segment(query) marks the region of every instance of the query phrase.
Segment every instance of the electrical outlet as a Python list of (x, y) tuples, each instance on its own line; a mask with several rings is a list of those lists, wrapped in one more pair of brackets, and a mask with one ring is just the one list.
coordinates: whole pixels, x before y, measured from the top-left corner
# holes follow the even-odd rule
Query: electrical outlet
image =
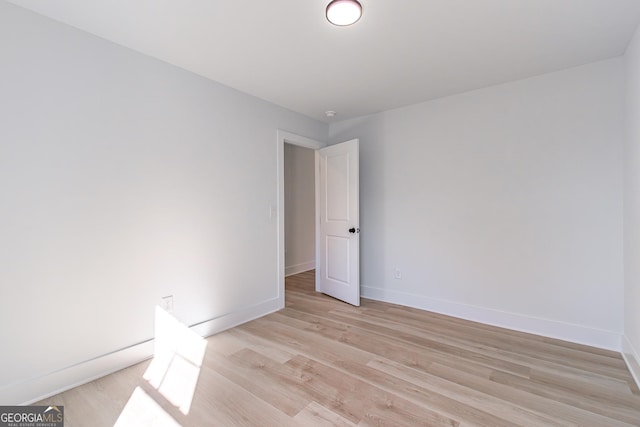
[(394, 278), (399, 280), (402, 279), (402, 273), (400, 269), (396, 268), (394, 272)]
[(170, 313), (173, 312), (173, 295), (169, 295), (169, 296), (162, 297), (161, 302), (161, 308)]

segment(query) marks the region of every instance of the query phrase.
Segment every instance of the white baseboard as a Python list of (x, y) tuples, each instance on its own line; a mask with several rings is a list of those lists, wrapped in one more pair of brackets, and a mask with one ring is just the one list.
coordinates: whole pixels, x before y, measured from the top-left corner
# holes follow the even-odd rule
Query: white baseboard
[(568, 323), (526, 316), (519, 314), (432, 298), (406, 293), (377, 288), (361, 286), (362, 297), (425, 310), (477, 322), (572, 342), (615, 351), (621, 351), (621, 338), (622, 334), (610, 331), (596, 329)]
[(90, 360), (84, 361), (48, 374), (4, 387), (0, 391), (0, 402), (4, 405), (28, 405), (67, 390), (89, 382), (148, 359), (153, 356), (153, 339)]
[(191, 326), (190, 328), (201, 336), (207, 337), (266, 315), (284, 308), (284, 297), (280, 297), (262, 302), (253, 306), (247, 307), (229, 314), (205, 321)]
[[(28, 405), (128, 367), (153, 357), (154, 339), (149, 340), (139, 343), (90, 360), (84, 361), (48, 374), (6, 386), (0, 389), (0, 405)], [(281, 309), (284, 305), (284, 298), (279, 297), (194, 325), (190, 328), (200, 335), (206, 337)]]
[(631, 342), (625, 334), (622, 340), (622, 354), (625, 361), (638, 387), (640, 387), (640, 354), (634, 347)]
[(311, 261), (303, 263), (285, 267), (285, 277), (296, 274), (315, 269), (315, 261)]

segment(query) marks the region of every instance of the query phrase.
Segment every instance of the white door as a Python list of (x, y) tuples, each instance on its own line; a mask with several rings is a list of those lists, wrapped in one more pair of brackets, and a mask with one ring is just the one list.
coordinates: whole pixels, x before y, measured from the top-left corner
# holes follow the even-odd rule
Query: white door
[(320, 267), (317, 272), (316, 290), (356, 306), (360, 306), (359, 249), (359, 140), (355, 139), (318, 150), (320, 172), (319, 199), (320, 211), (319, 254), (318, 258)]

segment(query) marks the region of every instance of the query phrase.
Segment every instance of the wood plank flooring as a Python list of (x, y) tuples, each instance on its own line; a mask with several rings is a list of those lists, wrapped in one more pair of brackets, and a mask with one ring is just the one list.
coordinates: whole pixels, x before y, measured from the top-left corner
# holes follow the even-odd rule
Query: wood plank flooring
[(206, 351), (189, 411), (185, 415), (163, 389), (157, 390), (142, 378), (150, 362), (140, 364), (45, 400), (41, 404), (65, 405), (66, 426), (261, 426), (612, 426), (640, 426), (640, 392), (618, 353), (484, 325), (414, 309), (367, 300), (357, 309), (314, 291), (314, 274), (313, 270), (286, 279), (286, 309), (208, 338)]

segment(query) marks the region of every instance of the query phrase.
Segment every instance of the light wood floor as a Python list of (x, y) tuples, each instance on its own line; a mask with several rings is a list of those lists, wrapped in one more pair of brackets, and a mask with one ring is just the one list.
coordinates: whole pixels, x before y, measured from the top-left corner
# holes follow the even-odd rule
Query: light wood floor
[[(365, 300), (358, 309), (314, 292), (313, 271), (286, 279), (286, 309), (206, 339), (207, 348), (190, 409), (186, 416), (142, 377), (150, 362), (143, 363), (48, 399), (40, 404), (65, 404), (66, 427), (87, 426), (113, 426), (123, 411), (138, 417), (121, 417), (118, 425), (217, 426), (464, 426), (640, 426), (640, 393), (619, 354), (612, 352), (474, 323), (405, 307)], [(147, 405), (137, 409), (125, 406), (136, 389), (135, 396), (144, 395)]]

